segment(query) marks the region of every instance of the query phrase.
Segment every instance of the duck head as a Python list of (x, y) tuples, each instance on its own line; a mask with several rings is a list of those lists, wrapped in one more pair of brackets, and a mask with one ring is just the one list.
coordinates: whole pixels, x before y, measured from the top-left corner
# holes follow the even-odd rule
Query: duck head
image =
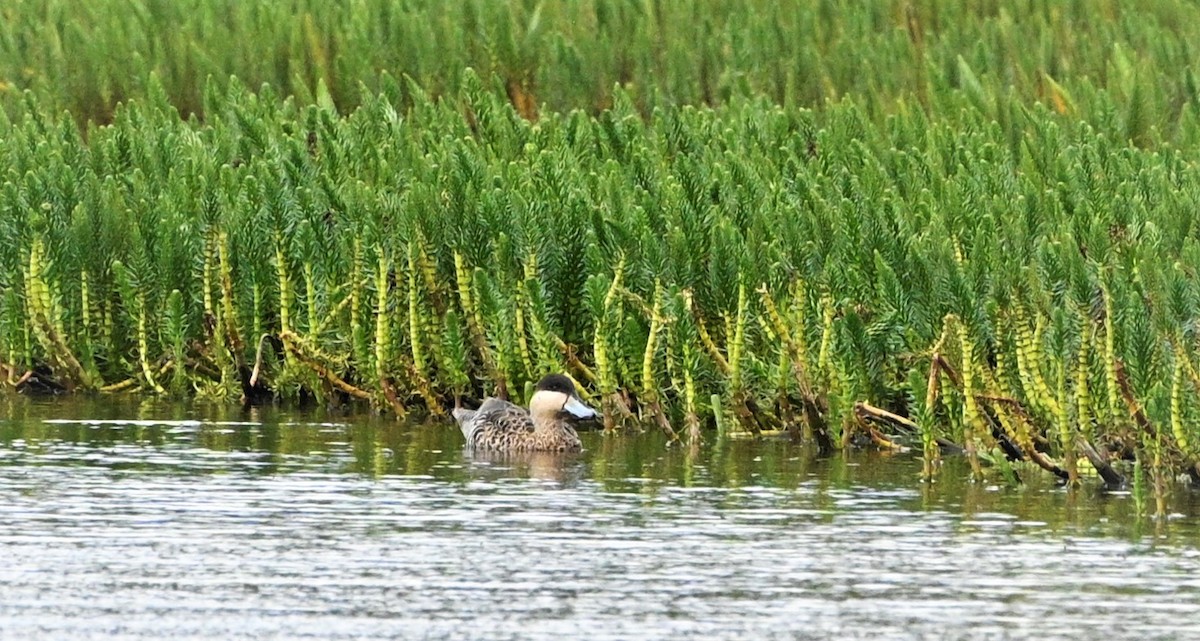
[(563, 374), (550, 374), (540, 380), (530, 401), (530, 415), (536, 419), (547, 420), (556, 420), (562, 417), (567, 417), (580, 420), (592, 419), (598, 416), (597, 412), (588, 406), (581, 400), (571, 379)]

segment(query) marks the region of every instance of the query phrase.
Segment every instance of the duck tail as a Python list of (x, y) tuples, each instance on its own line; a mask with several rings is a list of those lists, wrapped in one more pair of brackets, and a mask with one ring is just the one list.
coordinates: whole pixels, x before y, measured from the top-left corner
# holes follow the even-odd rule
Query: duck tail
[(470, 423), (478, 411), (462, 408), (455, 408), (451, 413), (460, 426), (464, 434), (466, 436), (471, 429)]

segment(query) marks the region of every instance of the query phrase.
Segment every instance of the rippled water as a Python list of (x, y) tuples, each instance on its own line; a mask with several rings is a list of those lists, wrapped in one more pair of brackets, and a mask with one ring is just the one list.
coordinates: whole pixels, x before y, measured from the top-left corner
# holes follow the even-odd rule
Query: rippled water
[(585, 434), (586, 453), (577, 457), (463, 458), (460, 437), (448, 426), (400, 426), (387, 420), (298, 413), (82, 403), (43, 404), (0, 396), (0, 516), (0, 639), (302, 639), (957, 638), (966, 639), (1193, 638), (1200, 626), (1200, 501), (1188, 488), (1176, 487), (1167, 521), (1136, 517), (1130, 495), (1063, 490), (1033, 471), (1026, 487), (963, 483), (964, 467), (952, 460), (937, 485), (918, 483), (919, 462), (908, 455), (854, 454), (829, 458), (780, 442), (709, 443), (697, 454), (665, 447), (656, 435), (608, 438)]

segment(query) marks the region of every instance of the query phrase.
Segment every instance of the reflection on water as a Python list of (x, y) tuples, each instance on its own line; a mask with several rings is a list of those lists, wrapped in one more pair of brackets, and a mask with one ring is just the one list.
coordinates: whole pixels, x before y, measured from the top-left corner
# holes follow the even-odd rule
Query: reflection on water
[(459, 432), (449, 425), (405, 426), (380, 418), (259, 410), (77, 402), (46, 404), (0, 396), (0, 477), (0, 639), (465, 638), (559, 639), (694, 638), (1029, 638), (1187, 637), (1200, 610), (1200, 509), (1195, 492), (1176, 487), (1166, 522), (1137, 517), (1132, 497), (1089, 488), (1068, 492), (1032, 470), (1024, 487), (966, 483), (966, 466), (950, 460), (940, 483), (918, 483), (919, 463), (910, 456), (860, 452), (825, 458), (781, 441), (708, 443), (697, 454), (665, 446), (657, 434), (611, 438), (586, 433), (583, 454), (463, 455)]
[(473, 479), (521, 478), (554, 482), (573, 485), (586, 475), (585, 459), (582, 453), (558, 452), (505, 452), (469, 451), (462, 454), (463, 465), (467, 470), (467, 475)]

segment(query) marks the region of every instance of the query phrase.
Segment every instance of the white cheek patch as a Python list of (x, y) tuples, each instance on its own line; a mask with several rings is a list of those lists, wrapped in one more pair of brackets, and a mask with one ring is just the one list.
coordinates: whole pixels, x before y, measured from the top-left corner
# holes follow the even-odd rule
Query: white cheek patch
[(576, 398), (569, 396), (562, 410), (579, 419), (587, 419), (594, 418), (598, 415), (594, 410), (586, 405)]

